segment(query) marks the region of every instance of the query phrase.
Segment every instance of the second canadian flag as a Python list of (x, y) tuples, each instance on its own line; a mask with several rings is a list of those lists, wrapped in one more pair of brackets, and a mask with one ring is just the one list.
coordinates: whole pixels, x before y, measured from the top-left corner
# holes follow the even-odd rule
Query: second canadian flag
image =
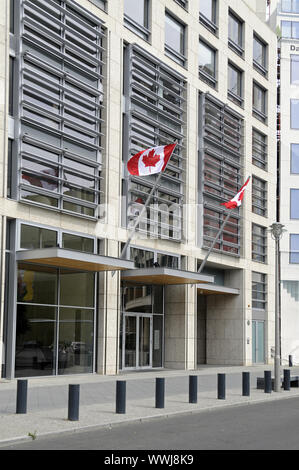
[(250, 176), (249, 176), (244, 184), (241, 188), (239, 192), (229, 201), (225, 203), (221, 203), (228, 209), (233, 209), (238, 207), (241, 206), (241, 205), (244, 195), (245, 190), (250, 179)]

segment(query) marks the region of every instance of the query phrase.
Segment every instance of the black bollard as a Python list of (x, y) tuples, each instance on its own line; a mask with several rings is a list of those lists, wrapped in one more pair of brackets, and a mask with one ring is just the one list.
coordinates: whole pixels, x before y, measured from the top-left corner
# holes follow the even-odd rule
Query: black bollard
[(197, 376), (191, 376), (193, 375), (189, 376), (189, 403), (197, 403), (197, 380), (198, 380)]
[(293, 365), (293, 359), (292, 355), (289, 355), (289, 367), (292, 367)]
[(79, 419), (79, 403), (80, 389), (80, 385), (78, 384), (69, 384), (68, 403), (68, 420), (73, 421), (78, 421)]
[(242, 375), (242, 395), (245, 396), (250, 396), (250, 373), (248, 372), (243, 372)]
[(264, 371), (264, 393), (271, 393), (272, 391), (272, 384), (271, 371)]
[(289, 392), (290, 388), (290, 370), (288, 369), (284, 369), (284, 377), (283, 381), (284, 385), (284, 390), (288, 390)]
[(26, 414), (27, 412), (27, 397), (28, 381), (26, 380), (18, 380), (17, 383), (17, 394), (16, 409), (16, 413), (19, 414)]
[(116, 382), (116, 413), (119, 414), (125, 414), (126, 412), (126, 381), (120, 381), (120, 380)]
[(155, 407), (158, 408), (164, 408), (165, 404), (165, 379), (163, 378), (156, 378), (156, 385), (155, 392), (156, 390), (155, 397)]
[(225, 378), (226, 380), (225, 374), (219, 373), (218, 376), (218, 399), (225, 399), (225, 392), (226, 394), (225, 385)]

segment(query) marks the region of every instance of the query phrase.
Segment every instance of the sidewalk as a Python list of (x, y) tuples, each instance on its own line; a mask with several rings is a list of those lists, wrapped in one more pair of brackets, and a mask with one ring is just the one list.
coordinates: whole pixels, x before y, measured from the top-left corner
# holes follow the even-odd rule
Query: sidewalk
[[(264, 370), (271, 370), (273, 375), (273, 366), (262, 365), (249, 367), (224, 367), (202, 366), (196, 371), (184, 371), (164, 370), (121, 374), (117, 376), (83, 375), (37, 378), (28, 378), (28, 405), (26, 414), (16, 414), (16, 400), (17, 380), (8, 381), (4, 379), (0, 381), (0, 446), (19, 440), (33, 439), (29, 434), (39, 437), (54, 433), (73, 432), (94, 427), (119, 425), (123, 423), (166, 417), (180, 413), (193, 413), (207, 411), (220, 407), (228, 407), (294, 397), (299, 397), (299, 388), (293, 388), (289, 391), (273, 392), (268, 394), (261, 390), (256, 388), (256, 377), (263, 377)], [(80, 400), (79, 421), (68, 421), (68, 384), (80, 384)], [(126, 414), (115, 414), (115, 392), (117, 380), (126, 380)], [(165, 377), (165, 409), (155, 409), (155, 377)], [(189, 384), (189, 375), (198, 375), (198, 404), (189, 404), (188, 388)], [(226, 400), (217, 399), (217, 373), (226, 373)], [(250, 397), (242, 397), (242, 371), (250, 372)], [(299, 367), (291, 367), (291, 375), (299, 375)], [(282, 366), (281, 370), (287, 367)]]

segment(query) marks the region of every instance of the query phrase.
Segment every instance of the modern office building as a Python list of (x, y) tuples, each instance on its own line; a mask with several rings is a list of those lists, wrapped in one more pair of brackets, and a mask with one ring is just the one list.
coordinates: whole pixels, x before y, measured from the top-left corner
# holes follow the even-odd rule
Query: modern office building
[[(2, 180), (0, 184), (1, 238), (1, 298), (0, 325), (2, 377), (8, 378), (83, 373), (117, 374), (123, 371), (155, 368), (196, 369), (200, 364), (237, 365), (271, 362), (274, 343), (274, 243), (267, 230), (276, 219), (276, 35), (263, 19), (259, 1), (219, 0), (3, 0), (0, 34), (2, 72), (0, 77), (1, 95), (0, 111)], [(124, 250), (125, 244), (158, 176), (132, 176), (126, 171), (128, 158), (143, 149), (175, 142), (177, 146), (129, 246)], [(234, 209), (202, 272), (198, 270), (227, 213), (223, 204), (236, 194), (249, 175), (251, 180), (240, 208)]]
[(299, 363), (299, 324), (298, 320), (299, 284), (299, 213), (298, 209), (299, 193), (299, 50), (299, 2), (294, 0), (272, 1), (268, 3), (269, 22), (273, 30), (276, 30), (278, 38), (278, 149), (279, 162), (278, 216), (286, 231), (283, 235), (280, 243), (281, 255), (281, 287), (280, 291), (281, 299), (281, 348), (282, 362), (286, 363), (290, 354), (293, 358), (293, 362)]

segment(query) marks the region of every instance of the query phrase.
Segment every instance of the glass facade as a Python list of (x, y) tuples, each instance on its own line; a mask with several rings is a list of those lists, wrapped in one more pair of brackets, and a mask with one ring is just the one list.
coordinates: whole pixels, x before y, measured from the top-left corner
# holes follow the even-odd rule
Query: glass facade
[(84, 373), (93, 372), (94, 350), (94, 274), (39, 266), (34, 266), (21, 262), (18, 267), (17, 316), (16, 338), (15, 377), (24, 377), (46, 375)]
[(72, 4), (63, 0), (49, 3), (43, 0), (27, 0), (21, 4), (21, 15), (23, 27), (20, 36), (22, 53), (19, 65), (21, 106), (20, 113), (21, 137), (18, 152), (19, 156), (20, 174), (18, 179), (19, 199), (25, 202), (46, 206), (52, 209), (87, 217), (97, 218), (100, 200), (103, 141), (103, 81), (104, 77), (103, 66), (104, 41), (105, 33), (100, 20), (90, 14), (76, 3)]
[[(125, 82), (124, 93), (129, 105), (124, 117), (124, 126), (123, 157), (125, 163), (129, 157), (146, 148), (178, 142), (165, 171), (160, 181), (159, 188), (155, 190), (146, 212), (139, 225), (139, 232), (152, 238), (162, 238), (181, 241), (182, 234), (184, 165), (184, 138), (185, 100), (186, 84), (182, 77), (137, 46), (128, 46), (125, 51)], [(123, 193), (126, 197), (127, 203), (124, 216), (124, 223), (129, 228), (133, 225), (155, 182), (157, 175), (150, 176), (146, 179), (136, 176), (127, 175), (123, 180)]]

